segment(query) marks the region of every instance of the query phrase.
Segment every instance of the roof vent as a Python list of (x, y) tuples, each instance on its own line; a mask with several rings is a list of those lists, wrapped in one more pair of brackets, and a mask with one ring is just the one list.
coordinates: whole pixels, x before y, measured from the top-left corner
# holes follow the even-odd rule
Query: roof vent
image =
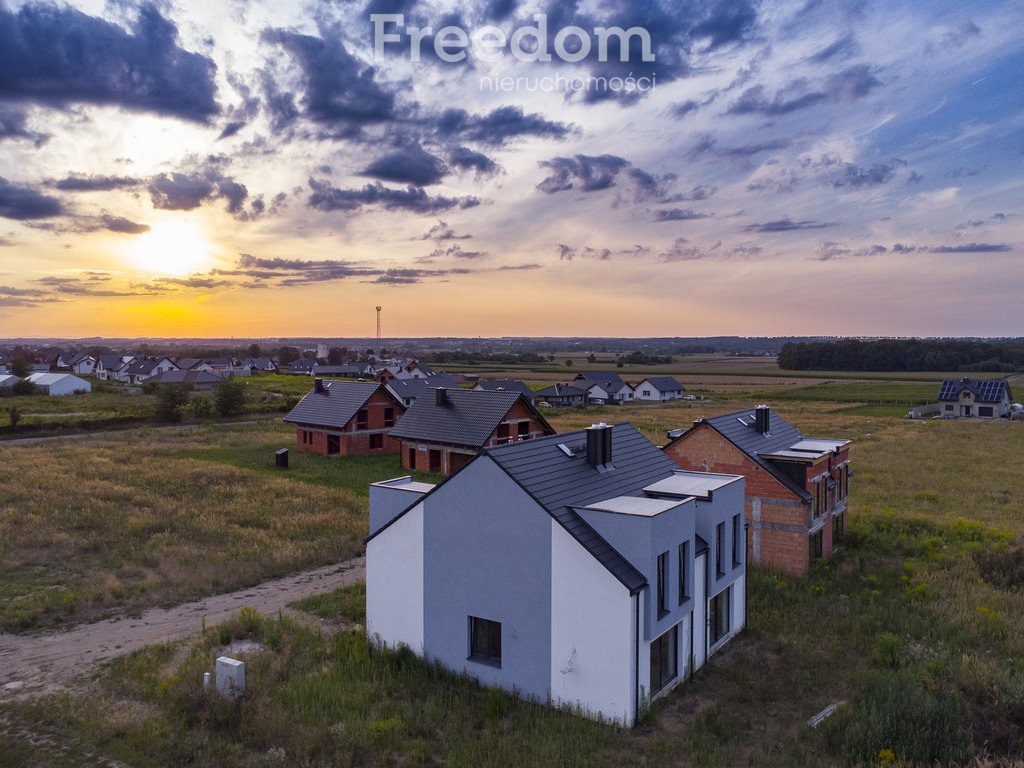
[(449, 404), (449, 400), (447, 390), (444, 388), (437, 388), (435, 391), (435, 405), (439, 407), (444, 407)]
[(761, 404), (755, 410), (755, 427), (760, 434), (768, 434), (770, 431), (770, 409), (767, 405)]
[(320, 378), (315, 378), (314, 383), (314, 392), (321, 394), (325, 393), (326, 391), (323, 380)]

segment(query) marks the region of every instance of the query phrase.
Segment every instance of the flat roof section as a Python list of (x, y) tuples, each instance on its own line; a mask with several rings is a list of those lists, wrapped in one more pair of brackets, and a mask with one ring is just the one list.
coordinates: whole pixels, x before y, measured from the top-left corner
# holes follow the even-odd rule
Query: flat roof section
[(605, 500), (588, 505), (585, 509), (646, 517), (653, 517), (684, 504), (688, 500), (670, 499), (655, 499), (647, 497), (625, 496), (621, 496)]
[(789, 450), (815, 452), (821, 452), (825, 451), (832, 452), (849, 444), (849, 440), (820, 439), (818, 438), (807, 438), (789, 447)]
[(741, 476), (733, 475), (677, 470), (669, 477), (647, 486), (643, 490), (648, 493), (683, 497), (687, 496), (708, 499), (713, 491), (739, 480)]
[(412, 480), (411, 476), (405, 476), (396, 478), (371, 484), (374, 486), (419, 493), (424, 494), (432, 490), (436, 486), (433, 484), (415, 481)]
[(807, 451), (802, 451), (788, 449), (771, 452), (758, 454), (763, 459), (801, 462), (810, 464), (815, 462), (820, 459), (829, 455), (832, 451), (821, 451), (814, 453)]

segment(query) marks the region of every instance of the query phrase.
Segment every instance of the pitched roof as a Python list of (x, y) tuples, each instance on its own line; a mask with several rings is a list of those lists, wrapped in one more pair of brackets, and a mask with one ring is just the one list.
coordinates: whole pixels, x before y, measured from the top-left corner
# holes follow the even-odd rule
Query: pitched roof
[[(614, 391), (618, 391), (628, 384), (614, 371), (586, 371), (578, 374), (576, 380), (584, 379), (591, 384), (597, 384), (610, 393)], [(611, 391), (608, 387), (612, 387)]]
[(0, 374), (0, 388), (11, 387), (22, 380), (19, 376), (11, 375)]
[(105, 354), (99, 356), (98, 364), (108, 371), (117, 370), (124, 365), (121, 355)]
[(557, 383), (553, 385), (540, 390), (533, 393), (534, 397), (540, 398), (545, 397), (579, 397), (588, 395), (588, 391), (568, 384), (559, 384)]
[(959, 380), (944, 380), (940, 388), (938, 397), (938, 401), (954, 401), (958, 400), (962, 391), (966, 389), (973, 394), (976, 402), (997, 403), (1002, 401), (1004, 394), (1009, 399), (1013, 399), (1008, 383), (1002, 380), (975, 380), (964, 378)]
[[(763, 455), (783, 451), (805, 439), (801, 432), (772, 411), (770, 415), (769, 433), (765, 434), (758, 432), (754, 425), (756, 416), (754, 408), (703, 419), (695, 424), (693, 428), (697, 428), (702, 424), (706, 424), (713, 428), (774, 478), (804, 501), (810, 501), (811, 497), (804, 487), (789, 477)], [(689, 430), (676, 439), (683, 439)]]
[(139, 358), (131, 362), (124, 370), (125, 374), (129, 375), (144, 374), (148, 374), (162, 362), (169, 358), (161, 357), (148, 357), (146, 358)]
[(149, 379), (149, 381), (160, 384), (190, 384), (194, 385), (203, 384), (213, 384), (218, 383), (224, 380), (222, 376), (214, 372), (201, 370), (197, 371), (193, 370), (171, 370), (167, 371), (163, 371)]
[(343, 428), (378, 390), (382, 385), (375, 382), (357, 382), (323, 381), (323, 392), (317, 392), (315, 386), (284, 418), (285, 422), (337, 428)]
[(573, 509), (620, 496), (644, 496), (644, 488), (673, 474), (679, 468), (670, 458), (629, 424), (612, 426), (612, 470), (600, 471), (588, 463), (585, 457), (586, 431), (581, 431), (489, 448), (485, 451), (509, 476), (556, 519), (586, 549), (633, 593), (647, 584), (645, 577), (602, 537)]
[(359, 365), (351, 364), (341, 364), (339, 365), (315, 365), (312, 369), (313, 375), (362, 375), (364, 371), (364, 367)]
[[(533, 397), (534, 393), (522, 380), (504, 379), (502, 380), (483, 380), (478, 382), (477, 387), (484, 391), (510, 391), (519, 392), (528, 397)], [(436, 379), (436, 374), (431, 380)]]
[[(499, 391), (493, 392), (440, 388), (427, 391), (411, 405), (398, 424), (389, 434), (394, 437), (409, 439), (419, 439), (463, 446), (482, 447), (515, 404), (521, 399), (532, 410), (534, 415), (550, 432), (554, 431), (521, 393)], [(436, 393), (440, 391), (445, 391), (446, 403), (438, 406)]]
[(386, 386), (390, 387), (393, 393), (400, 398), (418, 398), (429, 388), (437, 388), (441, 387), (453, 389), (459, 388), (453, 374), (436, 374), (428, 379), (392, 379), (387, 382)]
[(91, 386), (88, 382), (72, 374), (64, 373), (47, 373), (40, 372), (31, 374), (27, 379), (37, 386), (47, 387), (64, 380), (68, 379), (72, 379), (87, 386)]
[(673, 377), (669, 376), (651, 376), (642, 380), (649, 383), (660, 392), (677, 391), (684, 391), (685, 387)]

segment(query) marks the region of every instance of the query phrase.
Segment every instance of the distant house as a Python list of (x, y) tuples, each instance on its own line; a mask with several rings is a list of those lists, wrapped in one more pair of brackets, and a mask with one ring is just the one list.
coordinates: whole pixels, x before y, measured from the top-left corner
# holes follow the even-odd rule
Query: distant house
[(249, 368), (251, 371), (265, 373), (276, 373), (277, 367), (272, 358), (254, 358), (250, 357), (244, 359), (241, 363), (241, 367)]
[(201, 370), (167, 370), (152, 376), (148, 381), (159, 385), (168, 384), (189, 386), (198, 391), (210, 391), (219, 383), (224, 381), (224, 377), (214, 372)]
[(407, 408), (380, 383), (327, 381), (316, 379), (312, 390), (289, 412), (283, 421), (296, 425), (296, 445), (299, 450), (329, 455), (347, 455), (398, 452), (401, 441), (388, 435), (388, 430), (395, 426)]
[(849, 440), (808, 438), (764, 405), (757, 408), (696, 420), (691, 428), (670, 432), (671, 441), (664, 448), (665, 453), (684, 469), (739, 474), (746, 476), (746, 519), (751, 524), (750, 555), (752, 562), (768, 565), (795, 575), (806, 575), (812, 562), (829, 554), (838, 546), (845, 533), (848, 509), (849, 467)]
[(390, 434), (402, 441), (402, 465), (405, 469), (441, 473), (449, 476), (467, 464), (484, 447), (531, 439), (554, 434), (554, 430), (527, 398), (517, 392), (491, 392), (439, 388), (428, 390), (416, 400)]
[(133, 385), (139, 385), (157, 375), (166, 371), (178, 370), (178, 366), (167, 357), (141, 357), (135, 359), (118, 372), (118, 379)]
[(436, 374), (428, 379), (399, 379), (391, 378), (387, 380), (386, 385), (395, 396), (408, 407), (412, 405), (428, 388), (439, 388), (454, 389), (458, 388), (458, 384), (454, 376), (449, 374)]
[(72, 374), (62, 373), (40, 373), (29, 375), (28, 380), (49, 396), (61, 396), (91, 392), (91, 383)]
[(578, 387), (587, 390), (589, 402), (600, 401), (612, 404), (620, 404), (631, 401), (634, 396), (632, 387), (624, 381), (617, 373), (610, 371), (589, 371), (577, 375), (573, 383)]
[(73, 360), (77, 357), (76, 353), (61, 351), (49, 361), (51, 369), (58, 372), (66, 372), (71, 370)]
[[(396, 364), (389, 365), (384, 369), (390, 374), (389, 378), (406, 379), (425, 379), (433, 376), (435, 372), (432, 367), (413, 358), (408, 358)], [(376, 374), (379, 376), (384, 372), (380, 371)]]
[(393, 647), (402, 645), (450, 669), (520, 695), (632, 726), (648, 704), (688, 678), (746, 625), (743, 477), (682, 471), (630, 425), (596, 425), (588, 430), (487, 448), (455, 476), (436, 486), (399, 478), (370, 486), (370, 535), (366, 547), (366, 628), (371, 641)]
[(634, 387), (634, 397), (638, 400), (663, 402), (682, 399), (685, 387), (671, 376), (655, 376), (644, 379)]
[(948, 418), (1004, 418), (1010, 415), (1012, 395), (1008, 382), (1001, 380), (974, 380), (967, 378), (956, 380), (944, 380), (940, 388), (938, 398), (941, 416)]
[(545, 403), (551, 406), (557, 407), (580, 406), (586, 405), (588, 400), (587, 390), (567, 384), (556, 384), (532, 393), (536, 404)]
[(354, 379), (365, 378), (372, 378), (375, 372), (372, 366), (355, 363), (350, 364), (332, 365), (316, 365), (310, 370), (310, 375), (315, 376), (329, 376), (337, 378), (350, 378)]
[(532, 400), (534, 396), (534, 391), (521, 380), (506, 379), (504, 380), (489, 380), (479, 381), (473, 389), (479, 391), (503, 391), (518, 392), (522, 394), (527, 398)]
[(108, 354), (99, 356), (94, 372), (98, 379), (104, 381), (114, 381), (119, 379), (120, 372), (135, 358), (130, 355), (121, 356), (123, 355)]
[(71, 359), (70, 364), (70, 371), (79, 376), (86, 375), (93, 375), (98, 361), (96, 357), (86, 352), (80, 352)]
[(290, 374), (303, 375), (309, 375), (317, 363), (315, 360), (308, 360), (300, 359), (289, 364), (285, 372)]

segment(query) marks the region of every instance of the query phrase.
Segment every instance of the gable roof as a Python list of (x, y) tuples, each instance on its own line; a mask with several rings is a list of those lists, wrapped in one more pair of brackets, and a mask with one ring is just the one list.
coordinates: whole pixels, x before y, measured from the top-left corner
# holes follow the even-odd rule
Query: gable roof
[[(660, 392), (679, 391), (684, 391), (685, 387), (672, 376), (653, 376), (643, 379), (640, 383), (647, 382)], [(641, 386), (638, 383), (637, 387)]]
[(802, 441), (804, 437), (800, 431), (772, 411), (770, 415), (770, 431), (766, 434), (759, 433), (754, 426), (756, 416), (754, 408), (703, 419), (696, 421), (693, 427), (671, 441), (663, 450), (666, 450), (693, 430), (705, 425), (709, 426), (720, 434), (775, 479), (805, 502), (811, 500), (811, 496), (804, 487), (789, 477), (763, 455), (784, 451)]
[(106, 354), (99, 356), (98, 364), (108, 371), (118, 370), (125, 364), (120, 355)]
[(0, 374), (0, 388), (11, 387), (22, 380), (19, 376), (13, 375)]
[(224, 380), (222, 376), (214, 372), (201, 370), (178, 370), (163, 371), (148, 380), (158, 384), (190, 384), (194, 385), (205, 384), (215, 384)]
[(124, 373), (128, 375), (147, 374), (151, 372), (161, 363), (166, 360), (173, 363), (169, 358), (163, 357), (148, 357), (146, 358), (139, 358), (133, 361), (124, 369)]
[(393, 394), (400, 398), (418, 398), (429, 388), (437, 388), (441, 387), (454, 389), (458, 388), (453, 374), (436, 374), (428, 379), (391, 379), (384, 385), (390, 388)]
[(585, 459), (586, 431), (581, 431), (489, 448), (485, 451), (508, 475), (559, 522), (579, 543), (634, 594), (647, 583), (647, 579), (573, 509), (620, 496), (644, 496), (644, 488), (673, 474), (679, 466), (628, 423), (612, 426), (612, 470), (599, 471)]
[(611, 394), (629, 386), (615, 371), (588, 371), (577, 374), (576, 381), (584, 380), (591, 384), (597, 384)]
[[(508, 391), (519, 392), (528, 398), (533, 397), (534, 393), (522, 380), (504, 379), (502, 380), (485, 380), (479, 381), (476, 387), (484, 391)], [(431, 377), (431, 382), (437, 377)]]
[(315, 386), (284, 418), (284, 422), (339, 428), (345, 427), (362, 407), (383, 386), (375, 382), (351, 382), (323, 381), (323, 392), (317, 392)]
[(938, 397), (938, 401), (957, 401), (964, 390), (970, 391), (977, 402), (996, 403), (1001, 402), (1005, 394), (1008, 400), (1013, 398), (1008, 383), (1002, 380), (975, 380), (964, 378), (959, 380), (944, 380), (940, 388)]
[(38, 386), (48, 387), (59, 382), (71, 379), (84, 385), (91, 386), (88, 382), (72, 374), (66, 373), (48, 373), (38, 372), (30, 375), (27, 380)]
[(557, 383), (553, 385), (540, 390), (533, 393), (534, 397), (540, 398), (543, 397), (580, 397), (588, 395), (588, 391), (568, 384), (559, 384)]
[[(540, 413), (519, 392), (491, 392), (470, 390), (434, 388), (424, 392), (409, 408), (396, 427), (388, 433), (395, 438), (417, 439), (478, 448), (483, 445), (517, 402), (521, 400), (550, 433), (554, 431)], [(443, 390), (446, 394), (446, 404), (438, 405), (436, 393)]]

